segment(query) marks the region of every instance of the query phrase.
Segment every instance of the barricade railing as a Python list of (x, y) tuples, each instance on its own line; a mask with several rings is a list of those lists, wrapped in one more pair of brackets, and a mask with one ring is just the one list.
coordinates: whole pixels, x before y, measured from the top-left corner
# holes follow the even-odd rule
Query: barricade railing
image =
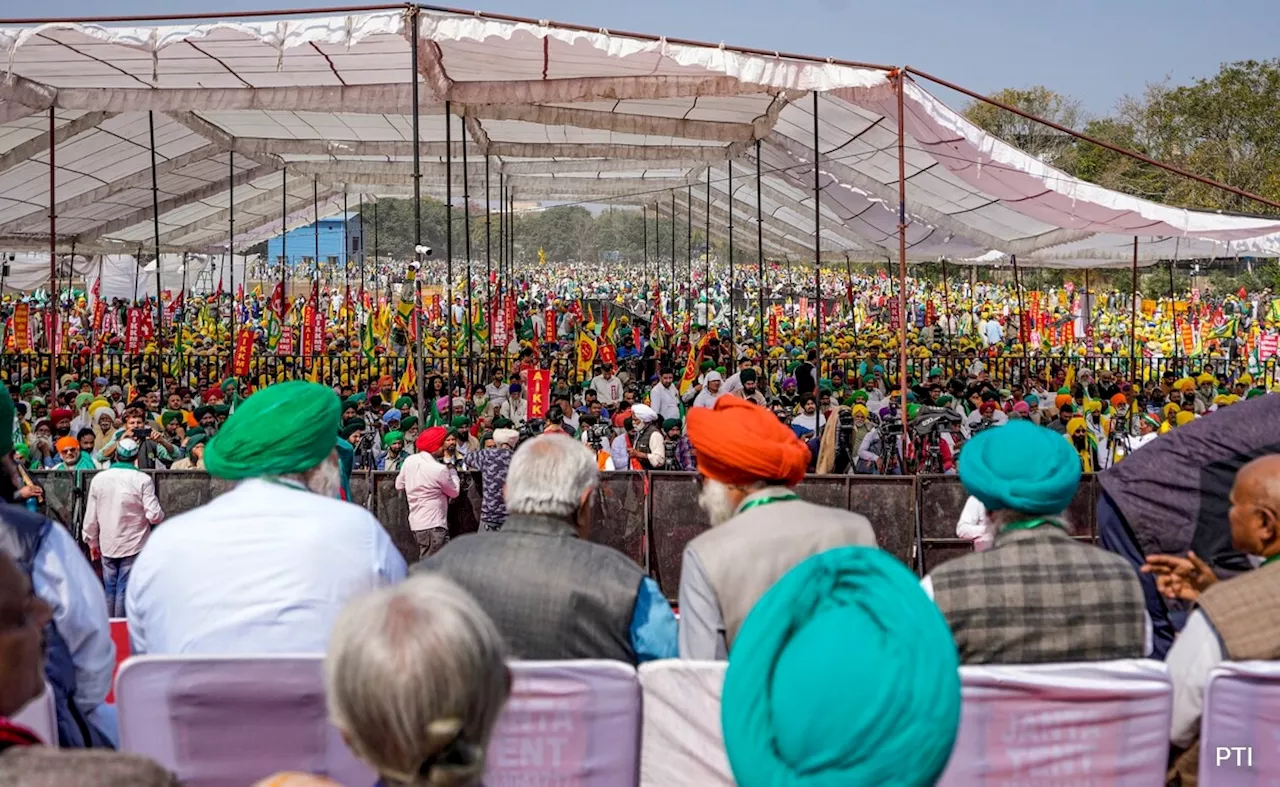
[[(928, 572), (947, 559), (970, 551), (969, 543), (955, 537), (955, 526), (967, 497), (956, 476), (829, 476), (808, 476), (795, 490), (807, 502), (858, 512), (869, 519), (880, 546), (920, 573)], [(644, 568), (672, 599), (677, 595), (683, 554), (689, 542), (711, 527), (697, 500), (699, 491), (694, 472), (604, 472), (593, 497), (593, 524), (588, 539), (618, 549)], [(409, 505), (403, 492), (395, 488), (396, 473), (357, 471), (351, 478), (351, 500), (375, 515), (408, 562), (416, 561), (419, 549), (408, 524)], [(151, 471), (156, 492), (167, 518), (192, 510), (231, 488), (232, 484), (199, 471)], [(96, 471), (41, 471), (31, 474), (44, 491), (48, 512), (65, 523), (79, 537), (85, 495)], [(483, 484), (479, 472), (461, 473), (461, 491), (447, 514), (452, 536), (478, 531)], [(1097, 477), (1086, 475), (1067, 513), (1073, 535), (1083, 540), (1096, 540)]]

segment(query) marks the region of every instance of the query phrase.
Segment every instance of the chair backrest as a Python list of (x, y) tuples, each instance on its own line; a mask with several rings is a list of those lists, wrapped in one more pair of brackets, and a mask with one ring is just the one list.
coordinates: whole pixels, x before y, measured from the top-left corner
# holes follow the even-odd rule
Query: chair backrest
[(277, 771), (290, 770), (330, 776), (342, 784), (372, 784), (377, 776), (348, 750), (336, 729), (327, 720), (321, 655), (183, 656), (144, 656), (131, 658), (120, 667), (115, 686), (121, 750), (145, 755), (175, 773), (187, 787), (250, 784)]
[(513, 662), (509, 665), (513, 676), (512, 694), (499, 720), (488, 750), (484, 784), (488, 787), (540, 784), (572, 784), (578, 787), (625, 787), (638, 784), (641, 697), (637, 673), (630, 665), (614, 661), (580, 660), (573, 661)]
[(1145, 787), (1163, 782), (1167, 757), (1173, 691), (1164, 664), (1145, 660), (1121, 660), (1108, 662), (1035, 665), (969, 666), (961, 668), (963, 704), (959, 736), (940, 784), (950, 787), (1021, 783), (1103, 783), (1117, 787)]
[(1205, 687), (1199, 758), (1199, 782), (1202, 787), (1229, 787), (1280, 783), (1280, 663), (1251, 661), (1247, 662), (1224, 662), (1211, 672)]
[(41, 694), (26, 705), (15, 715), (11, 719), (14, 723), (27, 728), (36, 733), (46, 745), (54, 748), (58, 747), (58, 733), (55, 700), (53, 692), (46, 683)]
[(731, 787), (735, 785), (724, 747), (721, 719), (721, 696), (727, 662), (664, 660), (641, 665), (639, 673), (643, 694), (643, 726), (641, 752), (641, 787), (671, 787), (675, 785), (697, 785), (701, 787)]

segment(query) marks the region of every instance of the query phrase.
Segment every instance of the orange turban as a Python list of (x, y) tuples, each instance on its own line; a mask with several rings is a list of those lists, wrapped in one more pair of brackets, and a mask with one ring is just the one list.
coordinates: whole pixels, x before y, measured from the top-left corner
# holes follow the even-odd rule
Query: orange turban
[(1127, 405), (1128, 401), (1127, 397), (1122, 393), (1117, 393), (1111, 397), (1110, 402), (1112, 406), (1117, 407), (1123, 405)]
[(79, 443), (76, 437), (69, 436), (65, 436), (56, 441), (55, 446), (56, 450), (60, 452), (69, 448), (79, 448)]
[(782, 481), (787, 486), (795, 486), (804, 478), (810, 458), (809, 448), (769, 410), (739, 397), (721, 395), (713, 409), (692, 408), (687, 415), (687, 435), (696, 452), (699, 471), (707, 477), (729, 485), (742, 486), (762, 481)]
[(1055, 399), (1055, 408), (1061, 409), (1063, 406), (1073, 404), (1074, 400), (1069, 394), (1058, 394)]

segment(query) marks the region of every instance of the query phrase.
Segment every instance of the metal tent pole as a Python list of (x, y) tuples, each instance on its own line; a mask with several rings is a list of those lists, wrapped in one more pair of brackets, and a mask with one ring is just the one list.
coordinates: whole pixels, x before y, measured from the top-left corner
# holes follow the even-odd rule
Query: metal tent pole
[(692, 221), (693, 217), (692, 198), (692, 184), (687, 185), (687, 243), (686, 266), (686, 280), (689, 284), (690, 289), (689, 294), (689, 298), (686, 303), (689, 311), (693, 312), (692, 291)]
[[(466, 258), (466, 329), (465, 339), (466, 343), (465, 362), (469, 382), (474, 380), (473, 358), (474, 328), (472, 264), (470, 202), (468, 168), (468, 136), (465, 126), (465, 120), (460, 118), (461, 124), (462, 180), (464, 204), (464, 251)], [(447, 122), (452, 121), (446, 116)]]
[(285, 317), (288, 313), (288, 307), (289, 299), (286, 279), (287, 263), (287, 188), (288, 168), (282, 168), (282, 199), (281, 256), (280, 261), (281, 265), (280, 280), (282, 294), (280, 318), (283, 324)]
[(642, 205), (642, 262), (641, 291), (643, 292), (647, 276), (648, 252), (648, 235), (647, 212), (647, 205)]
[(345, 333), (348, 341), (350, 340), (352, 306), (350, 302), (350, 272), (349, 268), (350, 244), (348, 234), (348, 193), (344, 185), (343, 198), (343, 226), (342, 230), (343, 244), (343, 252), (339, 259), (343, 265), (344, 281), (344, 287), (343, 300), (346, 317)]
[(673, 320), (675, 319), (676, 279), (676, 220), (677, 216), (676, 193), (674, 188), (671, 193), (671, 199), (672, 203), (671, 210), (672, 218), (671, 225), (671, 278), (668, 289), (668, 296), (671, 315)]
[(373, 205), (374, 217), (374, 260), (375, 264), (374, 277), (374, 301), (375, 307), (377, 307), (380, 294), (380, 282), (378, 272), (379, 232), (378, 209), (378, 201), (375, 200)]
[(1177, 315), (1174, 271), (1177, 262), (1180, 238), (1175, 238), (1175, 252), (1174, 257), (1169, 263), (1169, 293), (1171, 326), (1173, 330), (1173, 358), (1178, 360), (1181, 341)]
[[(232, 298), (230, 339), (234, 343), (236, 332), (237, 310), (235, 300), (234, 264), (234, 179), (235, 170), (234, 159), (234, 150), (228, 150), (229, 175), (228, 214), (228, 261), (230, 265), (230, 289)], [(184, 304), (184, 324), (185, 322), (185, 302)]]
[(1132, 289), (1130, 335), (1130, 374), (1134, 383), (1141, 385), (1141, 381), (1137, 373), (1136, 321), (1137, 305), (1139, 296), (1138, 289), (1138, 275), (1137, 271), (1138, 261), (1138, 237), (1134, 236), (1133, 249), (1131, 283)]
[[(158, 209), (158, 182), (154, 118), (154, 111), (148, 111), (151, 177), (152, 181), (153, 230), (156, 270), (155, 276), (156, 286), (156, 316), (155, 333), (158, 349), (162, 354), (165, 347), (164, 336), (162, 290), (162, 263), (160, 247), (160, 235)], [(163, 367), (156, 371), (161, 400), (165, 399)]]
[[(358, 235), (360, 243), (359, 266), (359, 278), (360, 276), (358, 297), (362, 311), (364, 311), (366, 247), (365, 242), (363, 212), (364, 208), (363, 193), (359, 194), (358, 211)], [(367, 310), (364, 319), (368, 319)]]
[[(420, 82), (417, 71), (419, 47), (419, 7), (412, 6), (409, 13), (411, 52), (412, 95), (411, 99), (413, 146), (414, 250), (415, 260), (422, 242), (421, 209), (421, 183)], [(417, 323), (413, 360), (416, 380), (416, 397), (419, 417), (425, 419), (427, 411), (424, 392), (423, 363), (423, 334), (426, 329), (422, 319), (421, 270), (414, 275), (414, 307), (413, 318)], [(446, 118), (449, 112), (446, 104)]]
[(899, 317), (899, 390), (901, 398), (900, 414), (905, 435), (908, 428), (908, 419), (906, 410), (907, 386), (907, 354), (905, 294), (906, 290), (906, 239), (907, 225), (905, 208), (906, 194), (905, 151), (904, 72), (898, 71), (895, 76), (897, 97), (897, 134), (899, 182), (899, 285), (898, 289)]
[(729, 273), (728, 284), (729, 316), (729, 343), (730, 359), (736, 364), (737, 360), (736, 343), (736, 326), (735, 287), (734, 232), (733, 164), (731, 158), (727, 161), (728, 227), (728, 255)]
[(765, 356), (766, 332), (764, 319), (765, 305), (765, 287), (763, 237), (762, 182), (761, 159), (761, 142), (758, 138), (755, 143), (757, 230), (758, 315), (760, 336), (759, 343), (761, 356)]
[(706, 171), (706, 197), (704, 243), (705, 254), (704, 259), (704, 278), (703, 289), (704, 295), (707, 299), (707, 306), (706, 315), (708, 328), (710, 324), (711, 303), (710, 298), (711, 276), (710, 244), (711, 196), (711, 171), (709, 166)]
[(447, 342), (445, 363), (447, 386), (446, 393), (452, 396), (453, 382), (453, 357), (454, 345), (453, 322), (453, 220), (452, 191), (452, 118), (451, 102), (446, 100), (444, 109), (445, 121), (446, 154), (445, 159), (446, 185), (445, 215), (446, 233), (446, 286), (445, 309)]
[(946, 257), (943, 257), (941, 262), (942, 266), (943, 300), (944, 313), (942, 325), (944, 329), (944, 341), (949, 351), (951, 340), (950, 332), (949, 293), (949, 286)]
[(1030, 331), (1026, 323), (1027, 315), (1023, 301), (1023, 295), (1016, 255), (1015, 253), (1011, 258), (1013, 270), (1015, 287), (1019, 312), (1019, 333), (1018, 340), (1021, 347), (1024, 364), (1021, 380), (1026, 381), (1030, 379), (1030, 371), (1028, 350), (1027, 345), (1030, 338)]
[(314, 219), (313, 230), (314, 241), (313, 276), (313, 291), (317, 296), (313, 305), (315, 309), (319, 308), (318, 298), (320, 275), (320, 233), (318, 207), (318, 178), (313, 175), (313, 215)]
[[(55, 107), (50, 106), (48, 115), (49, 123), (49, 233), (51, 308), (54, 315), (51, 324), (57, 321), (58, 283), (56, 257), (56, 125)], [(49, 364), (49, 377), (51, 389), (51, 397), (56, 407), (59, 382), (58, 378), (54, 336), (48, 336)]]
[(815, 90), (812, 95), (813, 100), (814, 210), (815, 294), (816, 328), (816, 347), (817, 351), (816, 372), (819, 382), (822, 378), (822, 349), (823, 307), (821, 271), (821, 208), (820, 204), (821, 184), (819, 161), (820, 156), (819, 125), (819, 93)]
[[(484, 158), (485, 170), (485, 199), (486, 203), (485, 218), (485, 289), (484, 312), (485, 316), (489, 321), (489, 329), (492, 330), (493, 308), (493, 300), (491, 280), (492, 274), (492, 245), (491, 227), (492, 209), (490, 185), (490, 158), (487, 151)], [(490, 355), (489, 342), (487, 342), (483, 353), (487, 360)], [(488, 369), (482, 371), (482, 376), (488, 376)]]

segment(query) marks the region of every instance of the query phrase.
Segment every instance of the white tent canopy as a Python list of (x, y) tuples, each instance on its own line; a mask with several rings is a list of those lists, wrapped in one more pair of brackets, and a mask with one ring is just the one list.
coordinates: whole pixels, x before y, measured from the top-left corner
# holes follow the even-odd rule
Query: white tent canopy
[[(452, 151), (454, 198), (463, 197), (462, 136), (468, 140), (467, 185), (472, 201), (483, 200), (486, 155), (493, 199), (501, 172), (516, 199), (605, 201), (654, 206), (669, 215), (673, 194), (682, 220), (692, 207), (695, 227), (705, 221), (709, 183), (713, 235), (721, 236), (732, 216), (737, 244), (754, 248), (757, 196), (766, 253), (813, 253), (815, 164), (820, 172), (820, 249), (864, 261), (896, 259), (898, 248), (898, 95), (886, 69), (488, 17), (418, 10), (418, 60), (411, 59), (412, 15), (399, 8), (348, 15), (137, 27), (66, 23), (0, 29), (0, 207), (0, 248), (48, 248), (51, 202), (58, 248), (102, 252), (153, 251), (150, 121), (154, 122), (161, 250), (174, 252), (223, 250), (238, 249), (315, 218), (337, 214), (345, 196), (407, 196), (413, 184), (412, 79), (419, 80), (422, 193), (439, 197), (445, 193), (445, 157)], [(1280, 221), (1184, 210), (1113, 192), (1068, 176), (980, 130), (908, 78), (903, 89), (909, 260), (999, 263), (1012, 254), (1024, 265), (1113, 266), (1131, 262), (1135, 235), (1141, 260), (1280, 255)], [(446, 147), (445, 101), (450, 102), (453, 150)], [(757, 142), (762, 179), (756, 188)], [(56, 191), (50, 200), (51, 156)]]

